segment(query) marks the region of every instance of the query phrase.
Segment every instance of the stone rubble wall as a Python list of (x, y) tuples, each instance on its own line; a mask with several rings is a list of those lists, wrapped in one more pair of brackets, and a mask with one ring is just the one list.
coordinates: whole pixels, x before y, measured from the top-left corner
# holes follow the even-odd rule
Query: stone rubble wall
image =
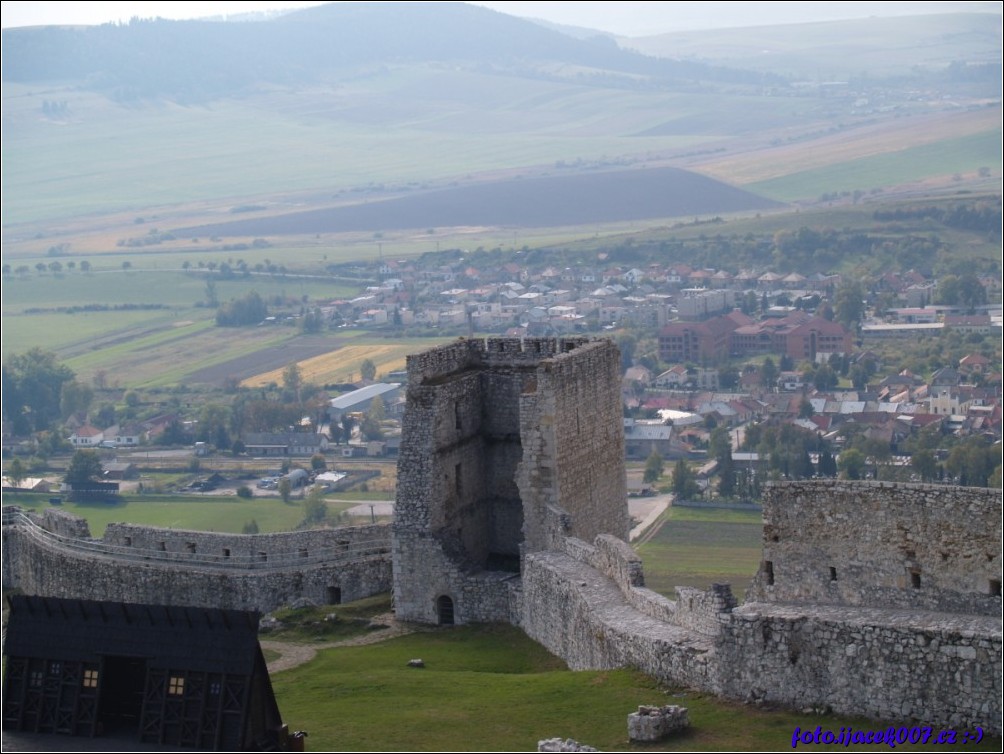
[[(606, 669), (631, 665), (669, 685), (690, 687), (740, 700), (780, 704), (799, 709), (809, 707), (885, 720), (962, 728), (978, 726), (995, 736), (1001, 734), (1001, 620), (987, 617), (858, 608), (756, 604), (728, 610), (732, 593), (720, 590), (683, 590), (667, 620), (658, 620), (637, 609), (612, 580), (590, 566), (563, 553), (546, 552), (528, 555), (524, 564), (522, 629), (531, 637), (568, 662), (571, 669)], [(693, 610), (684, 609), (689, 594), (696, 594)]]
[(708, 638), (641, 613), (628, 604), (622, 591), (607, 577), (590, 566), (562, 553), (542, 552), (526, 556), (522, 577), (523, 601), (522, 628), (528, 635), (565, 660), (573, 670), (608, 669), (627, 666), (637, 667), (659, 679), (697, 688), (706, 688), (713, 643)]
[(645, 587), (642, 559), (626, 542), (610, 535), (598, 535), (591, 545), (571, 536), (562, 542), (561, 551), (610, 579), (631, 607), (646, 616), (703, 634), (713, 636), (719, 632), (723, 614), (730, 612), (738, 604), (728, 585), (714, 585), (708, 591), (687, 587), (676, 587), (680, 600), (674, 601)]
[(45, 509), (39, 514), (30, 514), (32, 518), (38, 522), (45, 529), (61, 536), (84, 539), (91, 537), (89, 526), (86, 520), (59, 508), (51, 507)]
[(639, 706), (638, 711), (628, 715), (628, 726), (629, 740), (641, 742), (655, 742), (690, 727), (688, 709), (677, 705), (653, 706)]
[(845, 714), (971, 730), (975, 725), (994, 735), (1001, 735), (1002, 697), (1001, 629), (999, 619), (903, 611), (747, 604), (733, 613), (717, 643), (720, 693), (739, 699), (776, 703), (796, 708), (817, 708)]
[(573, 739), (563, 739), (559, 737), (558, 738), (546, 739), (538, 741), (537, 748), (537, 752), (597, 752), (598, 750), (593, 747), (578, 742)]
[[(773, 501), (783, 500), (784, 510), (765, 505), (765, 550), (770, 546), (783, 567), (798, 565), (800, 556), (815, 568), (818, 553), (795, 546), (790, 561), (779, 557), (784, 551), (776, 520), (794, 526), (804, 502), (809, 520), (821, 508), (846, 513), (852, 504), (838, 494), (852, 495), (864, 512), (881, 508), (893, 517), (905, 505), (924, 505), (969, 520), (976, 546), (969, 546), (970, 557), (948, 567), (956, 571), (921, 583), (937, 590), (937, 604), (970, 606), (970, 611), (952, 612), (883, 604), (860, 606), (806, 602), (748, 601), (740, 608), (726, 584), (707, 590), (677, 587), (678, 601), (669, 600), (644, 588), (637, 558), (625, 544), (600, 536), (591, 544), (569, 537), (559, 551), (532, 553), (524, 559), (522, 627), (530, 636), (566, 660), (574, 670), (634, 666), (668, 684), (691, 687), (736, 699), (815, 708), (891, 721), (965, 729), (977, 726), (994, 735), (1002, 733), (1002, 640), (1000, 596), (964, 593), (962, 588), (978, 589), (1000, 551), (987, 548), (1000, 521), (1000, 491), (905, 485), (858, 485), (805, 483), (787, 483)], [(903, 541), (918, 540), (907, 528), (914, 522), (906, 516), (891, 527)], [(846, 537), (860, 536), (870, 519), (860, 516)], [(931, 544), (940, 560), (945, 540)], [(908, 511), (916, 519), (925, 519), (915, 506)], [(876, 554), (880, 570), (887, 554)], [(899, 589), (916, 589), (908, 582)]]
[(435, 537), (412, 531), (395, 530), (393, 556), (394, 581), (393, 585), (395, 614), (400, 619), (432, 624), (440, 622), (436, 603), (441, 596), (450, 597), (454, 606), (454, 622), (458, 624), (481, 622), (503, 622), (518, 625), (521, 608), (519, 575), (505, 572), (478, 572), (474, 574), (464, 568), (459, 558), (449, 557), (442, 541)]
[(629, 517), (626, 502), (626, 479), (623, 461), (624, 439), (619, 387), (620, 359), (616, 345), (612, 341), (600, 339), (581, 344), (542, 363), (537, 368), (535, 389), (524, 391), (519, 409), (524, 452), (518, 475), (518, 482), (526, 518), (524, 549), (528, 552), (559, 547), (562, 536), (572, 536), (591, 542), (598, 534), (611, 534), (626, 540), (629, 529)]
[(112, 523), (107, 526), (101, 542), (120, 549), (121, 554), (154, 555), (158, 553), (178, 554), (180, 561), (193, 554), (200, 563), (238, 566), (265, 563), (288, 565), (304, 559), (335, 558), (364, 550), (390, 548), (390, 527), (383, 524), (305, 530), (291, 533), (287, 532), (246, 535), (148, 527), (122, 523)]
[(747, 601), (872, 606), (989, 615), (1001, 615), (1001, 490), (928, 485), (824, 480), (820, 481), (779, 483), (770, 487), (764, 500), (763, 563), (747, 594)]
[(273, 534), (245, 535), (181, 531), (121, 524), (110, 524), (104, 540), (72, 535), (86, 530), (86, 522), (59, 510), (56, 515), (28, 515), (25, 522), (12, 523), (5, 513), (3, 532), (3, 568), (5, 588), (16, 586), (28, 594), (67, 598), (256, 610), (266, 613), (301, 599), (320, 604), (351, 601), (391, 590), (392, 576), (389, 527), (381, 525)]

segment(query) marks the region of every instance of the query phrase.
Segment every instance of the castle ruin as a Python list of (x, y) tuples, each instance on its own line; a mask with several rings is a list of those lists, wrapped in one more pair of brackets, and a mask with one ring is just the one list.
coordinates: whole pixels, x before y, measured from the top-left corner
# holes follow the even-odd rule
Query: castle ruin
[(642, 561), (626, 542), (628, 530), (617, 348), (611, 341), (576, 338), (463, 340), (410, 357), (394, 525), (257, 535), (216, 534), (112, 524), (99, 541), (91, 537), (86, 522), (55, 508), (34, 515), (5, 506), (3, 519), (3, 584), (42, 596), (268, 610), (301, 598), (325, 604), (362, 598), (389, 589), (392, 569), (395, 606), (399, 619), (428, 623), (510, 622), (579, 670), (634, 666), (667, 684), (700, 689), (729, 698), (961, 729), (979, 726), (988, 734), (1002, 733), (1001, 490), (832, 480), (776, 483), (764, 498), (763, 560), (742, 605), (725, 584), (705, 590), (677, 586), (675, 601), (645, 588)]
[(408, 358), (409, 376), (393, 537), (394, 595), (398, 618), (429, 623), (510, 621), (576, 669), (635, 666), (667, 684), (688, 686), (732, 698), (900, 721), (1001, 732), (1001, 490), (919, 485), (831, 481), (778, 483), (764, 500), (764, 561), (742, 605), (723, 584), (706, 591), (678, 586), (676, 601), (645, 589), (641, 560), (628, 545), (618, 353), (612, 341), (583, 339), (461, 340)]

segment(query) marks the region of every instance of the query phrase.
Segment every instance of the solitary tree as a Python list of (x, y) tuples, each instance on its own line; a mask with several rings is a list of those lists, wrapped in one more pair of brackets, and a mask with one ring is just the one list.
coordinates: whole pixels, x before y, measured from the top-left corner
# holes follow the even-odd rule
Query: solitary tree
[(11, 462), (7, 471), (7, 477), (11, 485), (16, 488), (20, 486), (21, 482), (27, 477), (27, 470), (24, 464), (20, 459), (15, 457)]
[(304, 500), (303, 506), (304, 512), (304, 519), (303, 523), (306, 525), (316, 525), (324, 522), (328, 515), (328, 511), (327, 504), (324, 498), (324, 493), (321, 487), (315, 486)]
[(685, 460), (681, 459), (674, 465), (673, 478), (673, 491), (676, 495), (678, 499), (684, 500), (692, 498), (699, 493), (699, 489), (696, 483), (693, 472)]
[(296, 396), (299, 401), (300, 391), (303, 383), (301, 370), (296, 362), (292, 362), (284, 369), (282, 377), (284, 388)]
[(662, 476), (664, 469), (664, 464), (662, 456), (654, 449), (647, 459), (642, 481), (646, 483), (652, 483), (656, 481)]
[(103, 472), (103, 467), (96, 451), (83, 449), (79, 449), (74, 453), (63, 480), (73, 488), (86, 488), (89, 483), (102, 476)]
[(836, 291), (833, 304), (834, 318), (847, 329), (853, 328), (861, 319), (865, 311), (864, 292), (860, 283), (854, 280), (845, 280)]
[(938, 465), (937, 459), (932, 451), (926, 449), (922, 449), (914, 453), (911, 459), (911, 466), (920, 476), (922, 481), (927, 482), (933, 481), (937, 477)]
[(373, 361), (368, 358), (363, 360), (360, 366), (360, 370), (361, 378), (365, 381), (373, 381), (376, 376), (376, 367)]
[(212, 278), (207, 278), (205, 285), (205, 302), (207, 307), (212, 308), (217, 308), (219, 305), (219, 300), (216, 283)]
[(811, 403), (807, 398), (803, 398), (799, 405), (798, 417), (802, 419), (809, 419), (815, 412)]
[(849, 479), (861, 479), (865, 471), (866, 459), (865, 455), (859, 450), (855, 448), (851, 448), (842, 452), (837, 459), (837, 464), (842, 477)]
[(768, 356), (764, 361), (761, 367), (760, 373), (761, 383), (767, 389), (772, 390), (776, 387), (776, 383), (778, 375), (778, 370), (773, 359)]
[(279, 481), (277, 487), (280, 496), (284, 503), (289, 503), (292, 495), (292, 484), (288, 476), (284, 476)]

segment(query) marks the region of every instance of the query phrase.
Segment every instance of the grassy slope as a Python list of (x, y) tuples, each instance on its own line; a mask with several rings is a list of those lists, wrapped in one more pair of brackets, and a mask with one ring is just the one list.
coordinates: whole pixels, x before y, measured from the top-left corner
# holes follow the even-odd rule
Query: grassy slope
[[(857, 730), (874, 730), (885, 726), (867, 720), (760, 710), (691, 692), (667, 693), (646, 676), (630, 670), (569, 672), (563, 664), (514, 628), (505, 626), (473, 626), (414, 634), (372, 646), (325, 650), (310, 664), (274, 675), (272, 681), (281, 711), (290, 728), (307, 730), (309, 750), (371, 751), (533, 751), (541, 738), (571, 738), (606, 751), (777, 751), (790, 749), (793, 729), (814, 730), (818, 725), (836, 732), (847, 725)], [(656, 744), (628, 744), (626, 734), (626, 715), (640, 704), (681, 704), (688, 707), (691, 727), (687, 732)], [(985, 738), (975, 749), (993, 751), (1000, 741)], [(427, 666), (423, 670), (406, 667), (411, 658), (422, 658)], [(887, 746), (859, 747), (854, 749), (888, 750)], [(839, 746), (820, 746), (813, 749), (838, 750)]]

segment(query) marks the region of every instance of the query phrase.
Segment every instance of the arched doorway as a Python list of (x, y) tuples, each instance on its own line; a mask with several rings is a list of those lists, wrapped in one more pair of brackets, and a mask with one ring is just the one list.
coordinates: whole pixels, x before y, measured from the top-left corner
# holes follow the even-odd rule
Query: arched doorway
[(446, 595), (438, 597), (436, 603), (438, 622), (439, 625), (454, 625), (455, 621), (454, 616), (454, 604), (452, 598)]

